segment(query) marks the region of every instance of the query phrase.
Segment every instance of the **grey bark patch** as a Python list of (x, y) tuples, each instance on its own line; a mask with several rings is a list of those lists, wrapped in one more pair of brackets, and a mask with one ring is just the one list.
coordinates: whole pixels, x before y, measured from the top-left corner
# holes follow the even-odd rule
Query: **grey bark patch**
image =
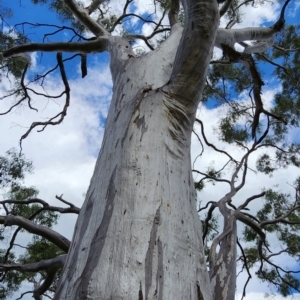
[(148, 247), (145, 259), (145, 299), (148, 299), (148, 296), (150, 288), (152, 284), (152, 278), (153, 258), (153, 254), (156, 241), (156, 238), (158, 226), (160, 222), (160, 207), (159, 207), (156, 212), (155, 216), (154, 217), (152, 228), (150, 234), (149, 246)]
[[(84, 234), (87, 228), (89, 222), (91, 218), (90, 219), (93, 210), (94, 200), (93, 196), (94, 192), (94, 189), (90, 194), (88, 198), (87, 204), (85, 210), (86, 211), (81, 211), (81, 212), (84, 216), (82, 224), (80, 228), (79, 237), (83, 237)], [(71, 259), (75, 262), (76, 260), (77, 262), (78, 258), (80, 248), (78, 245), (75, 249)], [(60, 299), (60, 295), (62, 291), (62, 286), (64, 285), (60, 283), (59, 285), (59, 289), (56, 291), (54, 299)], [(70, 281), (73, 275), (74, 270), (70, 267), (67, 272), (66, 278)], [(73, 285), (68, 288), (68, 293), (73, 289)]]
[(108, 229), (113, 212), (115, 195), (116, 195), (116, 189), (114, 181), (117, 168), (116, 166), (110, 178), (110, 179), (106, 195), (106, 204), (102, 220), (100, 225), (96, 231), (92, 239), (92, 242), (90, 247), (86, 265), (82, 272), (81, 281), (77, 290), (76, 295), (77, 299), (86, 299), (89, 295), (88, 296), (89, 285), (94, 269), (96, 268), (100, 258), (106, 239)]

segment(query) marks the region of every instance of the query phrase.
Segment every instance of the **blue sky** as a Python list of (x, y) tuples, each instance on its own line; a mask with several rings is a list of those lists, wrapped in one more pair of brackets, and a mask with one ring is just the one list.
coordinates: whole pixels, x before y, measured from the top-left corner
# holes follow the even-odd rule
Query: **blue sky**
[[(35, 168), (35, 173), (26, 179), (26, 184), (36, 186), (40, 191), (40, 197), (56, 205), (62, 205), (54, 199), (56, 194), (63, 194), (67, 200), (81, 206), (90, 180), (103, 135), (105, 119), (110, 101), (111, 81), (108, 65), (108, 54), (102, 55), (89, 55), (88, 61), (90, 69), (86, 78), (81, 79), (79, 60), (66, 64), (72, 92), (71, 106), (66, 119), (60, 126), (47, 128), (44, 132), (40, 133), (33, 132), (23, 143), (23, 151), (28, 158), (33, 160)], [(35, 103), (40, 109), (39, 114), (29, 111), (24, 108), (16, 110), (9, 116), (1, 116), (1, 122), (0, 135), (6, 137), (1, 141), (0, 150), (2, 154), (11, 147), (18, 147), (19, 138), (26, 130), (32, 121), (41, 120), (52, 115), (62, 104), (58, 101), (47, 101), (43, 99), (36, 99)], [(14, 1), (4, 0), (3, 5), (13, 5), (15, 16), (8, 22), (12, 24), (27, 21), (34, 23), (59, 24), (59, 20), (54, 13), (47, 10), (45, 6), (34, 6), (28, 1)], [(288, 189), (287, 180), (294, 177), (297, 170), (293, 169), (281, 170), (274, 178), (266, 178), (260, 175), (256, 176), (250, 174), (248, 178), (248, 186), (239, 197), (238, 201), (242, 201), (247, 195), (252, 193), (253, 187), (262, 188), (267, 184), (271, 186), (280, 183), (281, 188)], [(197, 113), (205, 122), (205, 129), (210, 141), (221, 148), (225, 147), (218, 139), (214, 131), (217, 119), (225, 113), (222, 108), (209, 110), (205, 107), (201, 107)], [(268, 25), (273, 24), (273, 21), (265, 21), (271, 18), (276, 19), (275, 12), (269, 2), (262, 8), (250, 8), (244, 16), (245, 21), (243, 26), (257, 26), (259, 22)], [(31, 67), (29, 75), (42, 72), (55, 63), (54, 54), (46, 54), (42, 58), (33, 55), (36, 59), (35, 65)], [(197, 166), (204, 168), (213, 164), (216, 168), (222, 165), (224, 161), (213, 152), (206, 151)], [(254, 280), (249, 284), (248, 291), (257, 294), (251, 294), (245, 300), (260, 300), (262, 295), (269, 288)], [(209, 187), (200, 195), (204, 199), (213, 200), (224, 195), (227, 189), (220, 185), (216, 187)], [(71, 216), (63, 216), (57, 227), (58, 231), (70, 238), (73, 234), (69, 224), (74, 224), (75, 218)], [(291, 22), (300, 23), (299, 1), (293, 1), (287, 11), (287, 23)], [(137, 1), (133, 9), (141, 13), (145, 16), (149, 14), (146, 10), (154, 2), (145, 0)], [(29, 36), (34, 42), (39, 42), (43, 39), (44, 27), (40, 30), (28, 26)], [(56, 93), (62, 88), (56, 76), (51, 76), (46, 85), (47, 89)], [(267, 85), (264, 95), (266, 103), (271, 104), (274, 95), (274, 85)], [(199, 145), (194, 137), (192, 143), (192, 155), (193, 159), (199, 152)], [(51, 40), (66, 40), (71, 37), (60, 32), (55, 39), (51, 36)], [(229, 151), (239, 158), (240, 154), (236, 147), (229, 147)], [(238, 286), (243, 286), (244, 278), (240, 278)], [(285, 263), (293, 264), (293, 262), (286, 260)], [(256, 157), (250, 162), (254, 165)], [(293, 9), (298, 2), (298, 9)], [(144, 27), (143, 34), (148, 30)], [(4, 104), (0, 103), (1, 111)], [(8, 81), (2, 84), (8, 86)], [(53, 30), (48, 28), (47, 33)], [(41, 90), (41, 86), (36, 88)], [(238, 289), (239, 294), (242, 289)]]

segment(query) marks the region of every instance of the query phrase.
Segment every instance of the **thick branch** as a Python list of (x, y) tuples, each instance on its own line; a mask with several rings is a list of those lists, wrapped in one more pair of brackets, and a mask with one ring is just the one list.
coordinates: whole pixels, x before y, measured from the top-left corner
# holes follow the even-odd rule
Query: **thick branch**
[(179, 99), (186, 105), (194, 109), (197, 106), (205, 84), (205, 80), (215, 40), (216, 33), (219, 23), (219, 15), (217, 1), (208, 1), (184, 0), (183, 4), (185, 12), (185, 22), (182, 36), (175, 59), (173, 71), (168, 85), (163, 87), (163, 91), (170, 94)]
[(220, 9), (220, 17), (221, 17), (226, 13), (230, 6), (233, 0), (226, 0)]
[(169, 18), (170, 25), (171, 27), (175, 24), (179, 22), (178, 18), (179, 8), (179, 0), (171, 0), (171, 5), (168, 16)]
[(284, 23), (284, 15), (286, 7), (290, 0), (287, 0), (282, 8), (280, 16), (278, 20), (274, 25), (269, 28), (254, 28), (232, 29), (228, 30), (223, 28), (218, 28), (215, 46), (221, 48), (222, 48), (222, 44), (234, 48), (234, 43), (242, 43), (245, 41), (261, 41), (254, 45), (248, 46), (244, 44), (245, 48), (243, 53), (260, 53), (265, 51), (273, 46), (276, 33), (283, 29)]
[(3, 52), (3, 57), (9, 57), (20, 54), (20, 53), (29, 52), (41, 51), (48, 52), (64, 52), (87, 53), (93, 53), (106, 51), (108, 48), (108, 38), (102, 37), (97, 39), (89, 41), (83, 42), (72, 42), (68, 43), (64, 42), (50, 43), (47, 44), (43, 43), (33, 43), (20, 45), (9, 49)]
[(3, 272), (9, 270), (14, 270), (24, 272), (36, 272), (49, 269), (50, 268), (61, 268), (64, 266), (67, 256), (67, 254), (63, 254), (54, 258), (40, 261), (40, 262), (35, 263), (23, 264), (0, 264), (0, 272)]
[(11, 204), (26, 205), (34, 203), (38, 203), (42, 205), (43, 206), (43, 210), (53, 211), (61, 213), (72, 213), (79, 214), (80, 210), (81, 209), (77, 207), (70, 203), (70, 207), (66, 208), (53, 206), (50, 205), (45, 201), (41, 199), (37, 198), (31, 198), (33, 199), (25, 200), (17, 200), (9, 199), (1, 201), (0, 200), (0, 204), (4, 205), (7, 204)]
[(70, 241), (66, 238), (58, 233), (47, 227), (40, 225), (34, 223), (22, 217), (18, 216), (13, 216), (9, 215), (11, 216), (0, 216), (0, 224), (4, 224), (4, 226), (15, 226), (13, 225), (19, 226), (24, 229), (31, 233), (39, 235), (45, 238), (50, 241), (56, 245), (61, 249), (66, 252), (68, 252), (70, 245)]
[(91, 14), (106, 0), (93, 0), (91, 4), (87, 7), (86, 8), (89, 14)]
[[(64, 0), (64, 1), (68, 7), (80, 22), (95, 35), (98, 36), (104, 35), (108, 35), (108, 33), (103, 26), (102, 26), (92, 19), (89, 15), (91, 10), (83, 8), (80, 8), (74, 0)], [(92, 9), (95, 7), (100, 4), (99, 1), (94, 1), (95, 3)]]
[[(269, 39), (273, 39), (273, 35), (277, 32), (276, 31), (270, 28), (251, 27), (251, 28), (236, 29), (232, 29), (228, 30), (229, 29), (219, 28), (217, 31), (215, 46), (221, 49), (222, 49), (222, 44), (234, 48), (234, 44), (236, 43), (243, 42), (249, 40), (254, 41), (258, 40), (262, 40), (265, 41)], [(246, 48), (248, 52), (249, 54), (252, 46), (250, 46)], [(251, 51), (251, 53), (255, 52), (256, 51)]]
[(59, 268), (52, 268), (46, 271), (46, 277), (41, 285), (34, 289), (33, 293), (33, 297), (37, 300), (41, 300), (43, 299), (42, 295), (49, 289), (55, 278), (55, 276)]

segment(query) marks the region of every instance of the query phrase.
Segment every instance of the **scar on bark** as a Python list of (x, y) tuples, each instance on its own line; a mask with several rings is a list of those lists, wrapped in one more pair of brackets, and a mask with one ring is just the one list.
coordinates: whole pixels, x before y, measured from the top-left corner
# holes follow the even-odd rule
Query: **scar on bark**
[(263, 113), (268, 116), (272, 117), (285, 124), (287, 124), (285, 120), (279, 116), (276, 115), (264, 109), (263, 104), (261, 97), (262, 92), (261, 91), (262, 87), (264, 84), (258, 71), (254, 60), (251, 54), (243, 53), (238, 52), (232, 48), (222, 43), (223, 55), (231, 62), (241, 62), (245, 64), (249, 71), (251, 75), (253, 83), (253, 96), (255, 104), (255, 110), (253, 119), (251, 127), (252, 127), (252, 138), (254, 139), (256, 134), (256, 130), (259, 124), (260, 114)]

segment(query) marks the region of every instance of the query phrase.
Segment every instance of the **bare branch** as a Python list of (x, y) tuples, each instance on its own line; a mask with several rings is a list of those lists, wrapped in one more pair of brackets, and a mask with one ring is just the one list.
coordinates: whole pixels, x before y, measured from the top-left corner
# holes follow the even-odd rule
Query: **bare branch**
[(233, 0), (226, 0), (220, 9), (220, 17), (221, 17), (226, 13), (230, 6)]
[(64, 0), (65, 3), (72, 12), (80, 22), (96, 36), (108, 35), (109, 34), (104, 27), (92, 19), (89, 15), (94, 8), (95, 6), (97, 8), (99, 2), (98, 0), (94, 1), (95, 5), (94, 6), (93, 5), (91, 10), (83, 8), (80, 8), (74, 0)]
[[(66, 201), (62, 201), (71, 207), (67, 208), (65, 208), (53, 206), (50, 205), (45, 201), (41, 199), (37, 198), (30, 198), (32, 199), (24, 200), (17, 200), (9, 199), (0, 201), (0, 204), (4, 205), (7, 204), (11, 204), (26, 205), (34, 203), (38, 203), (42, 205), (43, 206), (41, 211), (52, 211), (62, 213), (72, 213), (79, 214), (80, 210), (81, 209), (77, 207), (73, 205), (73, 204)], [(60, 200), (57, 196), (55, 197), (59, 200)]]
[(274, 48), (283, 52), (286, 53), (299, 51), (300, 50), (300, 46), (299, 48), (290, 49), (287, 49), (280, 47), (276, 45), (273, 45)]
[(283, 70), (285, 74), (289, 76), (289, 77), (294, 83), (294, 79), (293, 78), (287, 70), (286, 68), (270, 60), (264, 55), (260, 53), (257, 53), (256, 55), (262, 58), (269, 63)]
[(91, 4), (87, 7), (85, 8), (88, 12), (89, 15), (93, 13), (105, 0), (93, 0)]
[(204, 221), (204, 230), (202, 236), (202, 240), (204, 241), (208, 232), (209, 224), (210, 219), (211, 221), (212, 215), (212, 214), (214, 210), (217, 206), (217, 203), (215, 202), (209, 202), (211, 203), (211, 207), (210, 207), (205, 220)]
[(241, 210), (247, 207), (248, 204), (252, 201), (258, 198), (260, 198), (264, 196), (265, 194), (265, 192), (262, 192), (262, 193), (255, 195), (252, 196), (247, 199), (246, 200), (243, 204), (238, 207), (238, 210)]
[(85, 54), (81, 54), (81, 68), (82, 78), (84, 78), (87, 74), (87, 55)]
[(244, 263), (244, 265), (246, 269), (248, 276), (248, 277), (245, 283), (243, 290), (243, 297), (247, 296), (246, 295), (246, 288), (249, 282), (252, 277), (247, 263), (247, 259), (242, 246), (239, 242), (238, 238), (237, 240), (237, 244), (239, 247), (241, 251), (243, 257)]
[(49, 288), (53, 282), (55, 278), (55, 276), (57, 272), (60, 268), (61, 267), (57, 268), (52, 267), (51, 269), (46, 270), (46, 277), (42, 284), (35, 288), (33, 292), (33, 297), (37, 300), (42, 300), (41, 294), (42, 296)]
[(219, 182), (224, 182), (230, 184), (230, 181), (225, 179), (222, 179), (211, 176), (207, 174), (194, 169), (191, 171), (202, 175), (209, 179)]
[(35, 263), (23, 264), (0, 264), (0, 270), (1, 272), (9, 270), (14, 270), (24, 272), (36, 272), (44, 270), (51, 268), (60, 268), (64, 266), (67, 256), (67, 254), (63, 254), (51, 259), (43, 260), (39, 262)]
[(70, 246), (70, 242), (68, 239), (49, 228), (48, 227), (36, 224), (22, 217), (18, 216), (14, 216), (8, 215), (10, 216), (0, 216), (0, 224), (4, 224), (4, 226), (13, 226), (15, 225), (20, 227), (26, 230), (31, 233), (39, 235), (47, 239), (56, 245), (63, 250), (63, 251), (68, 252)]
[(74, 205), (73, 203), (67, 201), (62, 198), (63, 194), (61, 196), (57, 196), (56, 194), (56, 199), (57, 199), (62, 202), (68, 205), (72, 208), (75, 208), (81, 210), (75, 206)]
[(200, 119), (196, 118), (195, 121), (199, 123), (201, 126), (201, 130), (202, 136), (205, 142), (208, 146), (212, 148), (216, 151), (220, 153), (222, 153), (226, 155), (228, 157), (234, 162), (236, 162), (236, 160), (231, 157), (227, 152), (219, 149), (215, 146), (213, 144), (209, 143), (204, 132), (204, 127), (203, 123)]
[(279, 116), (275, 115), (264, 109), (263, 104), (261, 97), (261, 91), (264, 84), (258, 71), (254, 60), (251, 54), (246, 54), (238, 52), (232, 48), (224, 44), (222, 46), (224, 55), (227, 56), (230, 61), (235, 62), (241, 62), (245, 64), (248, 68), (250, 72), (253, 82), (253, 93), (255, 104), (255, 113), (253, 118), (252, 127), (252, 138), (255, 138), (256, 130), (259, 123), (260, 114), (263, 113), (276, 119), (286, 124), (285, 120), (284, 120)]
[(151, 23), (156, 25), (156, 26), (160, 24), (158, 24), (154, 21), (150, 20), (148, 20), (136, 14), (132, 13), (127, 13), (129, 14), (124, 14), (119, 17), (114, 23), (112, 27), (109, 31), (112, 32), (114, 31), (117, 25), (121, 23), (122, 20), (128, 17), (136, 17), (146, 23)]
[[(32, 123), (30, 127), (26, 133), (22, 136), (20, 140), (20, 145), (22, 141), (22, 140), (26, 138), (35, 127), (39, 126), (43, 126), (41, 130), (38, 131), (42, 131), (49, 125), (56, 125), (61, 123), (64, 119), (67, 113), (67, 109), (70, 103), (70, 89), (66, 75), (64, 67), (61, 53), (57, 53), (57, 61), (59, 66), (62, 79), (63, 82), (65, 86), (65, 90), (66, 98), (65, 104), (63, 110), (55, 116), (50, 119), (50, 120), (43, 122), (36, 122)], [(60, 118), (58, 120), (54, 121), (54, 120), (58, 118)]]
[(175, 24), (179, 22), (178, 16), (179, 10), (179, 0), (171, 0), (171, 4), (168, 16), (169, 18), (169, 22), (171, 27)]
[(42, 51), (47, 52), (62, 52), (91, 53), (102, 52), (108, 49), (108, 37), (101, 37), (96, 39), (88, 41), (82, 42), (72, 42), (68, 43), (64, 42), (46, 43), (35, 43), (25, 44), (13, 47), (3, 52), (3, 57), (10, 57), (21, 53), (28, 52)]
[[(14, 107), (16, 107), (25, 100), (28, 96), (24, 83), (25, 74), (26, 74), (28, 66), (28, 64), (27, 64), (24, 69), (22, 75), (21, 82), (22, 90), (25, 91), (25, 96), (24, 96), (18, 101), (13, 105), (6, 111), (4, 113), (0, 113), (0, 115), (4, 115), (9, 113)], [(18, 91), (20, 91), (19, 89)]]
[(249, 218), (243, 213), (237, 210), (235, 213), (236, 219), (248, 226), (252, 228), (260, 237), (262, 241), (265, 241), (265, 234), (262, 229), (260, 225), (261, 224), (257, 224)]

